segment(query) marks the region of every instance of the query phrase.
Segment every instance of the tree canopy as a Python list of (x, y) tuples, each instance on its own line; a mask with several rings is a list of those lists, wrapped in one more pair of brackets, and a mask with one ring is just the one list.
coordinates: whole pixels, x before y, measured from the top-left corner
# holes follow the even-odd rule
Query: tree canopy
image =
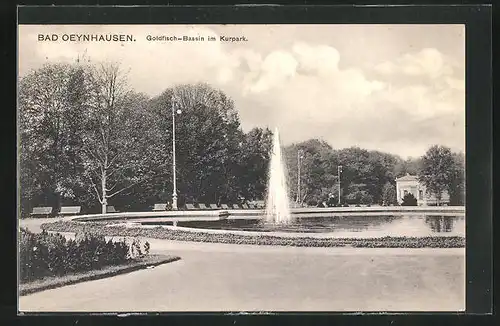
[(422, 158), (421, 169), (419, 175), (419, 179), (436, 198), (439, 204), (442, 198), (443, 192), (446, 191), (450, 194), (450, 201), (452, 204), (464, 202), (463, 194), (465, 185), (465, 159), (462, 153), (453, 153), (450, 148), (438, 145), (434, 145), (428, 150)]
[[(130, 210), (146, 209), (156, 203), (171, 201), (173, 191), (172, 146), (174, 125), (176, 144), (176, 176), (179, 205), (189, 202), (198, 203), (232, 203), (244, 200), (261, 200), (266, 198), (269, 158), (272, 142), (272, 132), (267, 128), (256, 127), (246, 132), (241, 128), (238, 112), (232, 99), (220, 90), (204, 83), (169, 86), (159, 95), (151, 98), (135, 91), (129, 86), (127, 74), (117, 63), (91, 63), (72, 64), (48, 64), (22, 77), (19, 82), (19, 142), (21, 209), (25, 214), (34, 206), (46, 205), (54, 207), (73, 204), (82, 206), (89, 212), (105, 211), (107, 205), (115, 205)], [(465, 159), (463, 153), (454, 153), (444, 146), (434, 146), (421, 158), (403, 160), (396, 155), (354, 147), (334, 150), (329, 143), (319, 139), (311, 139), (287, 146), (283, 149), (287, 170), (290, 198), (302, 204), (316, 204), (324, 201), (337, 202), (339, 195), (343, 202), (354, 204), (395, 203), (395, 178), (408, 173), (416, 175), (434, 194), (447, 189), (454, 204), (463, 204)], [(343, 169), (339, 178), (339, 165)]]

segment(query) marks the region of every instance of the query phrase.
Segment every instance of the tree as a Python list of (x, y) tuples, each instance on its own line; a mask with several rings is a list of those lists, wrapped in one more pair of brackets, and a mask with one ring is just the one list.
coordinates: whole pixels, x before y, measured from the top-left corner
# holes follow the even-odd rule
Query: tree
[[(301, 158), (301, 201), (305, 197), (309, 200), (323, 201), (327, 199), (329, 193), (333, 193), (338, 199), (338, 192), (339, 179), (337, 171), (339, 165), (344, 166), (340, 177), (341, 197), (350, 201), (359, 203), (364, 195), (364, 201), (369, 201), (382, 203), (382, 190), (385, 183), (395, 181), (395, 166), (402, 160), (397, 156), (377, 151), (369, 151), (355, 147), (338, 150), (333, 150), (330, 145), (320, 140), (313, 140), (291, 145), (286, 148), (287, 166), (289, 167), (290, 193), (291, 198), (297, 198), (297, 174), (298, 150), (302, 151)], [(364, 193), (355, 193), (362, 190)], [(358, 189), (361, 184), (363, 189)]]
[(21, 78), (19, 82), (19, 113), (21, 208), (24, 213), (30, 205), (46, 205), (59, 207), (64, 199), (74, 199), (81, 193), (82, 181), (80, 175), (82, 164), (79, 155), (81, 145), (78, 140), (81, 128), (79, 123), (86, 108), (81, 104), (85, 95), (85, 89), (82, 84), (84, 73), (80, 66), (65, 64), (47, 64)]
[(382, 192), (382, 197), (384, 206), (385, 205), (393, 205), (397, 203), (396, 192), (395, 186), (391, 183), (387, 182), (384, 186)]
[(462, 153), (453, 153), (453, 164), (450, 168), (451, 176), (451, 181), (449, 184), (447, 189), (450, 197), (450, 205), (465, 205), (465, 155)]
[(403, 176), (407, 174), (414, 175), (419, 175), (420, 173), (421, 168), (422, 164), (422, 159), (420, 158), (414, 158), (410, 157), (405, 160), (398, 158), (395, 164), (393, 169), (395, 177), (399, 177)]
[(364, 194), (368, 193), (375, 197), (377, 196), (376, 191), (378, 180), (376, 171), (375, 161), (370, 158), (370, 153), (366, 150), (356, 147), (351, 147), (338, 151), (339, 163), (343, 167), (341, 177), (341, 187), (342, 195), (346, 200), (348, 202), (359, 204)]
[(415, 197), (412, 193), (408, 193), (404, 195), (401, 206), (417, 206), (418, 203), (416, 198)]
[(104, 63), (92, 69), (90, 76), (92, 86), (90, 90), (91, 101), (83, 124), (84, 130), (81, 137), (85, 159), (85, 175), (102, 207), (102, 213), (105, 214), (109, 199), (129, 189), (135, 185), (146, 180), (149, 170), (147, 166), (148, 157), (142, 154), (148, 145), (142, 131), (147, 129), (140, 114), (140, 106), (147, 100), (144, 96), (131, 92), (128, 87), (126, 77), (119, 64), (113, 63)]
[(435, 196), (439, 206), (444, 191), (450, 189), (456, 179), (456, 173), (454, 157), (450, 148), (443, 146), (433, 145), (422, 158), (422, 168), (418, 177), (420, 182), (421, 182), (426, 186), (427, 190)]
[[(240, 192), (237, 176), (240, 171), (239, 162), (244, 140), (244, 136), (240, 128), (238, 115), (232, 100), (221, 91), (206, 84), (186, 84), (167, 89), (148, 103), (149, 110), (154, 117), (154, 129), (158, 136), (157, 147), (162, 149), (160, 159), (171, 164), (172, 140), (172, 104), (180, 113), (175, 117), (176, 139), (177, 187), (179, 194), (179, 201), (181, 205), (184, 201), (214, 203), (237, 198)], [(157, 192), (173, 193), (173, 187), (170, 174), (161, 189), (156, 189)]]
[[(328, 194), (334, 191), (334, 187), (337, 179), (333, 171), (336, 171), (336, 166), (334, 169), (331, 160), (331, 146), (322, 140), (312, 139), (307, 141), (291, 145), (285, 148), (285, 158), (288, 170), (289, 188), (290, 197), (298, 200), (299, 204), (310, 201), (321, 201), (325, 200)], [(300, 188), (301, 198), (297, 198), (298, 188), (298, 165), (299, 160), (298, 155), (300, 151)]]
[(384, 200), (383, 196), (383, 192), (384, 186), (388, 183), (394, 183), (396, 176), (394, 172), (394, 169), (400, 159), (399, 157), (394, 155), (377, 151), (369, 151), (369, 161), (373, 166), (373, 176), (370, 181), (364, 181), (373, 183), (369, 190), (370, 194), (372, 195), (375, 202), (382, 204)]
[(367, 200), (362, 198), (366, 198), (369, 193), (366, 189), (366, 185), (364, 184), (360, 184), (350, 183), (347, 189), (347, 193), (344, 197), (346, 202), (352, 204), (362, 204), (362, 200)]
[(252, 128), (244, 137), (239, 158), (239, 173), (237, 173), (238, 185), (238, 192), (245, 198), (253, 200), (262, 199), (266, 196), (268, 173), (273, 134), (268, 128), (264, 129), (260, 128)]
[(364, 192), (361, 197), (360, 199), (360, 203), (364, 205), (369, 205), (373, 204), (373, 198), (368, 192)]

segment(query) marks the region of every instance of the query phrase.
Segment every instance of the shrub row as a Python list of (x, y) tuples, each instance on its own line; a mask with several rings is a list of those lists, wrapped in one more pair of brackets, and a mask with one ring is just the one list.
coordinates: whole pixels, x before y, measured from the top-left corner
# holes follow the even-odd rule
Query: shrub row
[[(140, 242), (136, 239), (130, 244), (124, 239), (119, 241), (105, 240), (104, 235), (80, 228), (75, 239), (66, 239), (62, 234), (50, 234), (45, 230), (41, 233), (36, 234), (21, 228), (19, 238), (20, 260), (20, 280), (26, 282), (52, 276), (62, 276), (67, 274), (85, 272), (100, 269), (106, 266), (127, 263), (132, 259), (144, 255), (141, 249)], [(149, 250), (149, 244), (145, 243), (145, 249)]]
[[(372, 238), (367, 239), (359, 238), (331, 238), (323, 239), (308, 237), (293, 238), (265, 235), (243, 235), (228, 233), (209, 233), (167, 229), (161, 227), (151, 228), (116, 226), (105, 226), (106, 224), (102, 222), (85, 223), (86, 228), (90, 229), (97, 234), (109, 236), (146, 237), (151, 238), (184, 241), (205, 242), (235, 244), (270, 245), (281, 246), (310, 247), (341, 247), (345, 246), (379, 248), (461, 248), (465, 247), (465, 237), (394, 237)], [(61, 222), (42, 224), (42, 229), (59, 232), (79, 232), (84, 226), (83, 224), (76, 222)]]

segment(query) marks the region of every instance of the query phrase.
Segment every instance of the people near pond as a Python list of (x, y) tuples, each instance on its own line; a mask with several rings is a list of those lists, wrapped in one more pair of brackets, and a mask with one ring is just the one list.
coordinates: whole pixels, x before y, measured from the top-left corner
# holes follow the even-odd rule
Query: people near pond
[(327, 207), (334, 207), (336, 206), (336, 202), (335, 197), (333, 194), (334, 193), (330, 193), (329, 192), (327, 201), (326, 204), (327, 202)]

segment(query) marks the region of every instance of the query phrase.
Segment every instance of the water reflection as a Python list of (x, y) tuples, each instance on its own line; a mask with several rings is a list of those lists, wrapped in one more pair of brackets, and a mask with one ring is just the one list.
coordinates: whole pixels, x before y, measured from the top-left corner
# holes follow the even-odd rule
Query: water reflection
[(454, 226), (454, 225), (456, 218), (448, 216), (426, 216), (425, 219), (425, 223), (430, 227), (433, 232), (451, 232)]
[(397, 236), (435, 236), (439, 235), (448, 236), (465, 236), (465, 218), (462, 216), (437, 216), (417, 214), (413, 215), (404, 215), (392, 216), (388, 215), (370, 216), (340, 216), (318, 217), (302, 217), (298, 218), (288, 225), (276, 225), (267, 223), (261, 219), (233, 219), (214, 221), (193, 221), (179, 222), (179, 226), (197, 228), (235, 230), (247, 231), (278, 232), (321, 233), (332, 233), (346, 235), (352, 234), (356, 236), (368, 237)]
[(286, 226), (281, 226), (265, 223), (261, 223), (262, 228), (267, 231), (294, 232), (316, 233), (321, 232), (342, 232), (346, 231), (353, 232), (362, 232), (368, 230), (380, 229), (396, 220), (399, 217), (393, 216), (332, 216), (328, 217), (321, 217), (309, 218), (305, 217), (296, 219), (294, 222)]

